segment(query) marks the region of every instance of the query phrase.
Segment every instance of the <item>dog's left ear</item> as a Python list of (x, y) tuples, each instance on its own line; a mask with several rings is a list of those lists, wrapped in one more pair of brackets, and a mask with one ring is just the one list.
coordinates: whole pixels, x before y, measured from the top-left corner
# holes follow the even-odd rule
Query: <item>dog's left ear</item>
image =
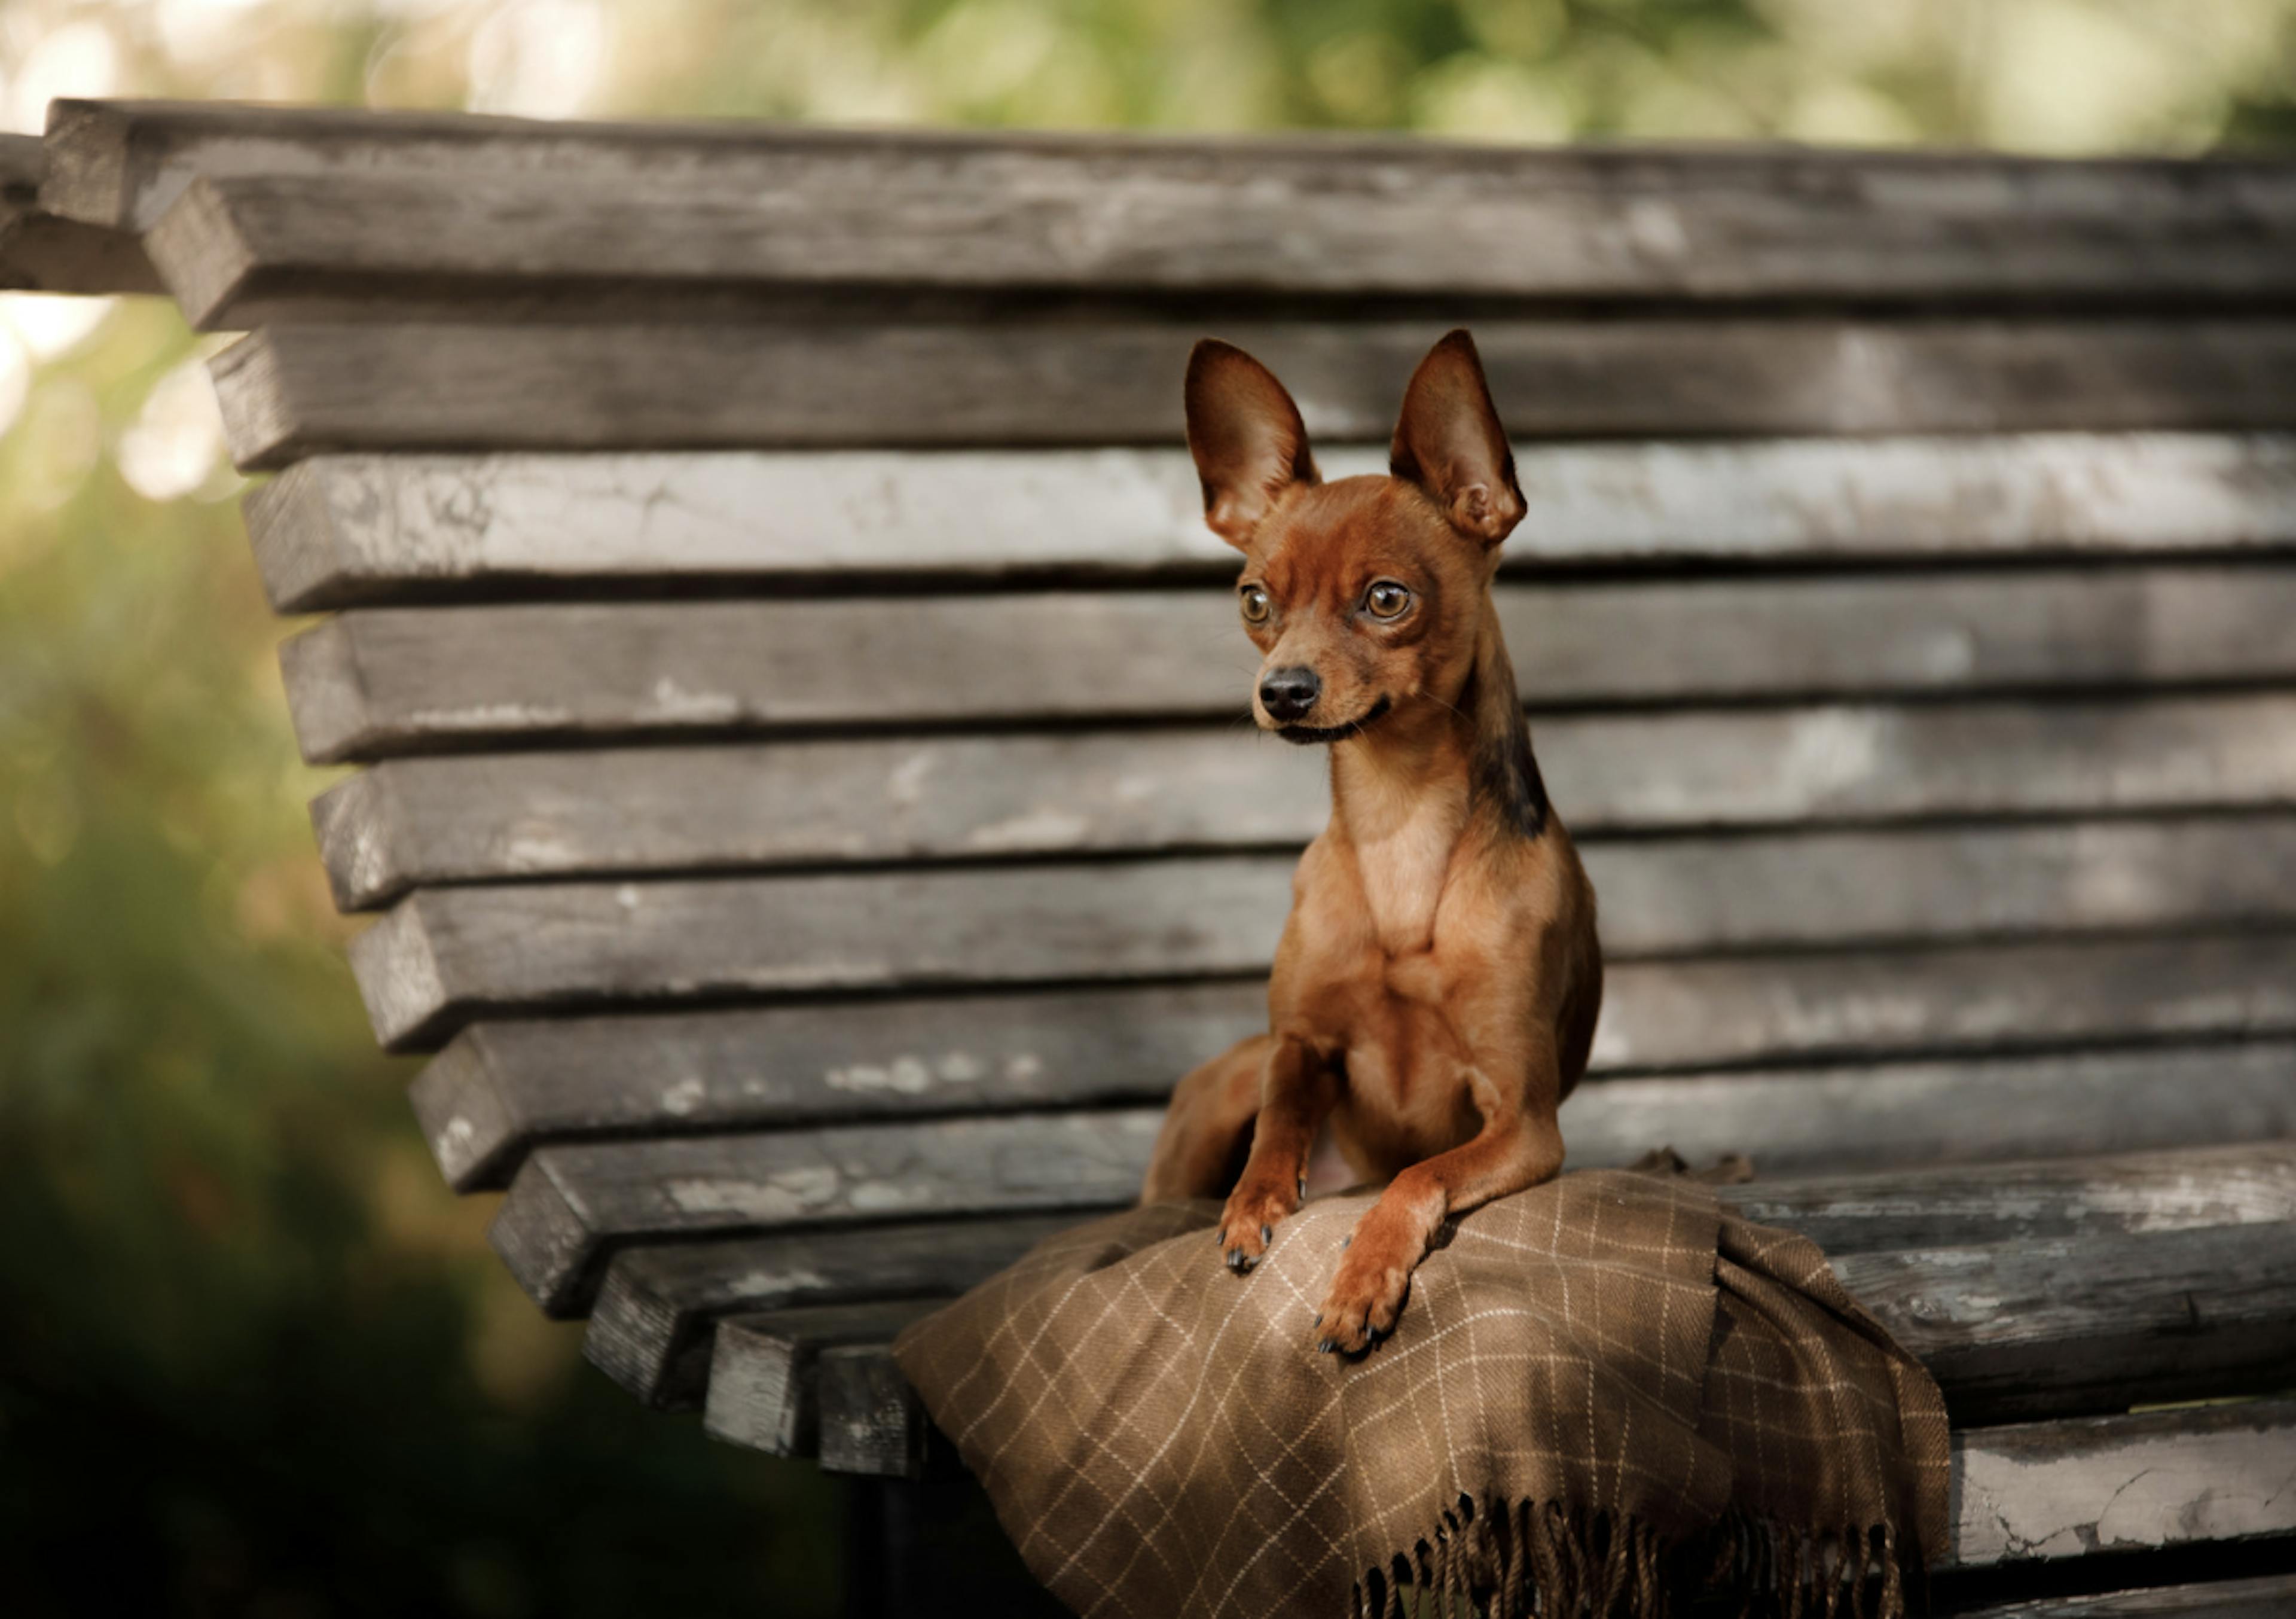
[(1390, 473), (1418, 486), (1432, 497), (1456, 530), (1487, 546), (1497, 546), (1524, 516), (1528, 507), (1517, 481), (1513, 461), (1472, 337), (1465, 329), (1456, 329), (1442, 338), (1419, 365), (1407, 388), (1390, 448)]

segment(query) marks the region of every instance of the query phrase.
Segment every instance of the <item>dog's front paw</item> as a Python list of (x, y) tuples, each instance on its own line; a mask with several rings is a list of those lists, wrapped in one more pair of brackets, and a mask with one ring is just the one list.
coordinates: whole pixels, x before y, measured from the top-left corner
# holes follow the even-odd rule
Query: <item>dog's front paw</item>
[(1393, 1331), (1406, 1300), (1414, 1263), (1404, 1253), (1383, 1251), (1384, 1245), (1367, 1240), (1360, 1232), (1343, 1254), (1329, 1294), (1314, 1324), (1315, 1346), (1323, 1352), (1357, 1356)]
[(1242, 1276), (1255, 1266), (1271, 1244), (1275, 1226), (1299, 1207), (1297, 1186), (1257, 1185), (1248, 1180), (1236, 1188), (1228, 1199), (1217, 1236), (1228, 1270)]

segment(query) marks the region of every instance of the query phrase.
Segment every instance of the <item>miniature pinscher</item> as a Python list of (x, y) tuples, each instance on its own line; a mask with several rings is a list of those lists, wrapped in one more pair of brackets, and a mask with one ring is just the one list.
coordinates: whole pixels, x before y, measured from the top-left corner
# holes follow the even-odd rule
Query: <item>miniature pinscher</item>
[(1211, 529), (1245, 555), (1237, 592), (1244, 629), (1264, 655), (1251, 703), (1258, 725), (1293, 743), (1329, 744), (1333, 813), (1302, 858), (1269, 986), (1270, 1027), (1188, 1074), (1177, 1088), (1144, 1186), (1143, 1201), (1228, 1194), (1218, 1238), (1230, 1270), (1250, 1271), (1305, 1195), (1307, 1161), (1323, 1127), (1358, 1177), (1388, 1184), (1350, 1237), (1313, 1333), (1323, 1351), (1360, 1354), (1395, 1327), (1414, 1270), (1446, 1217), (1555, 1176), (1565, 1156), (1556, 1111), (1584, 1071), (1599, 1009), (1603, 977), (1593, 890), (1543, 785), (1490, 591), (1499, 546), (1527, 510), (1473, 341), (1464, 329), (1442, 338), (1411, 377), (1391, 443), (1389, 474), (1320, 481), (1297, 405), (1271, 372), (1235, 346), (1207, 339), (1193, 350), (1185, 382), (1186, 430)]

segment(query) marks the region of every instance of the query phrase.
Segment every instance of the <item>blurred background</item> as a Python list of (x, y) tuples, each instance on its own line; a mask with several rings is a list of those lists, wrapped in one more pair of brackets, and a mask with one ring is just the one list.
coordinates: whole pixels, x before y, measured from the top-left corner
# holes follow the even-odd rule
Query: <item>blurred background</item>
[[(484, 1245), (485, 1204), (449, 1196), (399, 1094), (412, 1066), (374, 1054), (302, 809), (330, 777), (297, 761), (273, 653), (279, 638), (250, 562), (202, 364), (212, 348), (160, 305), (0, 295), (0, 1613), (647, 1615), (834, 1612), (840, 1495), (812, 1470), (709, 1443), (693, 1419), (651, 1417), (580, 1362), (578, 1327), (544, 1322)], [(1328, 127), (1418, 129), (1476, 139), (1707, 138), (1980, 145), (2055, 153), (2296, 145), (2296, 0), (0, 0), (0, 127), (37, 132), (52, 96), (171, 95), (480, 110), (549, 117), (667, 115), (865, 122), (1221, 129)]]

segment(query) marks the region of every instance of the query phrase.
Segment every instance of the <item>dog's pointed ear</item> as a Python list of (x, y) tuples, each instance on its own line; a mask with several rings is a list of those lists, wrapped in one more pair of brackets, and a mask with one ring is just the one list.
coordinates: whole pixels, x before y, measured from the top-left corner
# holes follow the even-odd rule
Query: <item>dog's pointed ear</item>
[(1187, 368), (1185, 394), (1187, 440), (1201, 483), (1208, 526), (1239, 550), (1247, 547), (1255, 530), (1284, 488), (1319, 481), (1301, 415), (1289, 393), (1267, 368), (1242, 349), (1213, 338), (1195, 344)]
[(1517, 481), (1513, 460), (1471, 335), (1458, 328), (1443, 337), (1419, 365), (1407, 387), (1390, 449), (1390, 471), (1395, 477), (1416, 484), (1436, 502), (1456, 530), (1487, 546), (1497, 546), (1524, 516), (1528, 507)]

